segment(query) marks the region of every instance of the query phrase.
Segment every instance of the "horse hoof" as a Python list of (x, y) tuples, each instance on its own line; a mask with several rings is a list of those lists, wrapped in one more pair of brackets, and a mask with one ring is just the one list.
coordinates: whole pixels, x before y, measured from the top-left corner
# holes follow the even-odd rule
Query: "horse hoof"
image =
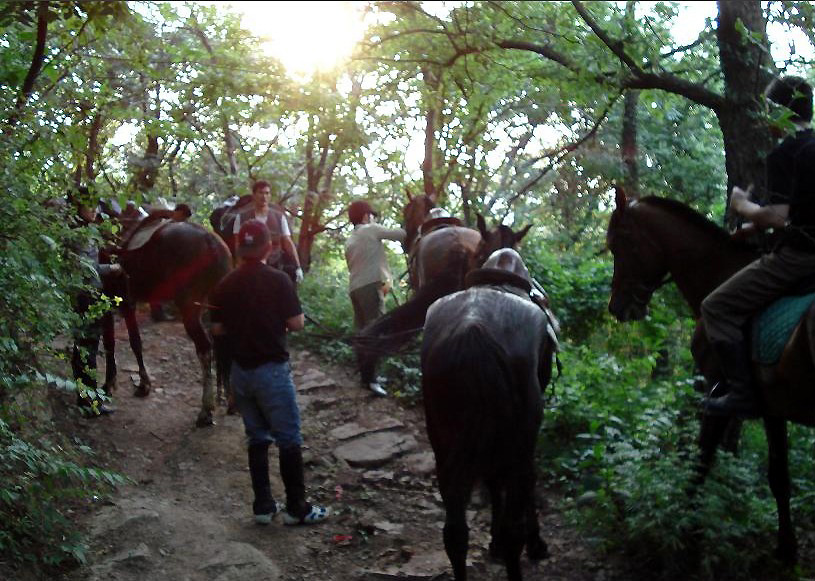
[(150, 392), (150, 386), (138, 385), (134, 391), (134, 396), (139, 397), (146, 397), (148, 396)]
[(227, 415), (237, 415), (238, 413), (237, 407), (231, 406), (227, 408)]
[(527, 544), (526, 551), (529, 559), (535, 561), (543, 560), (549, 558), (550, 556), (547, 545), (542, 539), (538, 538)]
[(203, 416), (199, 415), (196, 421), (196, 427), (201, 428), (205, 427), (214, 426), (215, 422), (213, 417), (211, 413), (209, 413)]

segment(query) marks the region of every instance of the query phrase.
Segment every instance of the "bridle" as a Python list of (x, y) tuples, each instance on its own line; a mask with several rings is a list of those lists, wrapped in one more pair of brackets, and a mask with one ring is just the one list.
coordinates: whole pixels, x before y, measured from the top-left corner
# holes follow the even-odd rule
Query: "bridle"
[[(653, 280), (643, 280), (630, 274), (626, 273), (621, 282), (630, 290), (630, 297), (635, 306), (646, 307), (650, 301), (651, 296), (659, 289), (666, 284), (673, 281), (673, 276), (669, 271)], [(635, 233), (629, 228), (618, 225), (616, 231), (616, 235), (621, 238), (625, 238), (638, 242), (627, 245), (631, 248), (630, 253), (634, 254), (634, 263), (645, 264), (641, 251), (642, 247), (649, 246), (659, 251), (660, 247), (658, 243), (642, 231)]]

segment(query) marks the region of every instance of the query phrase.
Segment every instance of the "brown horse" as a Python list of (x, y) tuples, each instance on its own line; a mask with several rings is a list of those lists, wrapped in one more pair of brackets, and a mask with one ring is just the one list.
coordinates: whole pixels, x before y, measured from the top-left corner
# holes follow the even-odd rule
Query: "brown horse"
[[(652, 293), (670, 277), (676, 284), (698, 320), (703, 299), (730, 276), (759, 256), (744, 243), (733, 239), (723, 230), (685, 205), (668, 199), (649, 197), (629, 202), (619, 189), (607, 233), (607, 243), (614, 256), (614, 271), (609, 310), (620, 321), (644, 319)], [(794, 562), (797, 555), (797, 543), (790, 515), (790, 485), (788, 469), (787, 420), (815, 427), (815, 390), (812, 386), (815, 379), (815, 308), (810, 308), (791, 336), (777, 364), (770, 366), (754, 365), (754, 372), (765, 406), (763, 421), (769, 448), (769, 483), (776, 500), (778, 513), (778, 557), (787, 562)], [(729, 419), (705, 415), (702, 426), (700, 481), (707, 475)], [(691, 352), (710, 385), (718, 379), (720, 374), (713, 361), (702, 328), (698, 324)]]
[[(130, 327), (136, 321), (133, 312), (136, 302), (152, 303), (170, 301), (174, 302), (180, 313), (186, 332), (194, 343), (202, 372), (202, 408), (195, 423), (200, 427), (212, 424), (215, 405), (211, 374), (212, 343), (202, 323), (202, 313), (208, 293), (230, 269), (230, 251), (219, 237), (196, 224), (169, 221), (152, 225), (158, 227), (143, 244), (128, 246), (140, 232), (141, 227), (136, 227), (123, 246), (115, 251), (127, 276), (127, 288), (114, 293), (125, 298), (122, 304), (123, 312), (140, 369), (141, 381), (134, 394), (143, 397), (148, 396), (151, 386), (149, 377), (143, 366), (138, 326)], [(114, 386), (116, 371), (111, 317), (105, 324), (105, 345), (107, 356), (106, 385)]]
[(408, 301), (382, 316), (355, 335), (353, 342), (363, 376), (373, 376), (372, 371), (381, 356), (396, 353), (421, 332), (427, 308), (438, 298), (464, 288), (464, 279), (468, 272), (478, 267), (491, 252), (501, 247), (515, 247), (528, 232), (531, 224), (516, 233), (502, 224), (490, 232), (482, 216), (478, 214), (478, 230), (461, 226), (457, 218), (443, 218), (428, 220), (429, 211), (436, 206), (433, 198), (426, 195), (412, 197), (408, 195), (409, 200), (403, 211), (406, 240), (404, 246), (409, 265), (409, 277), (414, 293)]
[(428, 435), (435, 455), (438, 484), (446, 512), (443, 541), (457, 581), (467, 579), (466, 562), (468, 539), (466, 511), (473, 487), (481, 480), (488, 487), (492, 508), (490, 553), (495, 557), (503, 558), (509, 581), (521, 581), (520, 556), (525, 545), (529, 558), (537, 560), (548, 557), (547, 544), (541, 539), (534, 499), (535, 477), (534, 453), (542, 417), (542, 394), (551, 377), (555, 345), (547, 314), (529, 299), (531, 279), (519, 255), (513, 249), (499, 249), (485, 264), (485, 268), (472, 271), (467, 278), (467, 289), (439, 299), (427, 311), (421, 353), (422, 389)]

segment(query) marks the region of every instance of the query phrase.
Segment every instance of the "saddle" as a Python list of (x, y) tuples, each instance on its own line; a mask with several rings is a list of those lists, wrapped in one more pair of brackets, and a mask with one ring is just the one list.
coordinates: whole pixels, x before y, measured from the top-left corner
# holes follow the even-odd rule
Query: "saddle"
[(432, 218), (422, 223), (419, 228), (416, 243), (422, 235), (426, 235), (435, 230), (446, 227), (455, 226), (461, 226), (462, 222), (457, 218), (450, 216), (446, 217)]
[(547, 324), (547, 332), (554, 344), (556, 353), (559, 349), (559, 337), (560, 325), (558, 320), (549, 307), (548, 296), (541, 285), (535, 281), (531, 281), (521, 276), (507, 270), (496, 268), (484, 267), (470, 271), (465, 277), (465, 289), (478, 286), (492, 286), (506, 292), (510, 292), (532, 302), (540, 308), (546, 316)]
[(169, 215), (165, 215), (164, 211), (156, 211), (142, 221), (136, 228), (123, 242), (121, 246), (123, 251), (132, 251), (142, 247), (149, 241), (156, 232), (167, 224), (173, 221), (170, 216), (171, 212), (167, 211)]

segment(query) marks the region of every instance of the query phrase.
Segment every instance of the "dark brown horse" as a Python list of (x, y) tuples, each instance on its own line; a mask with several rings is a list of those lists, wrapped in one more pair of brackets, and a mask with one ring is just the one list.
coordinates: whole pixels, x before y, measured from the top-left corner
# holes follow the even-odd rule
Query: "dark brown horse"
[(509, 227), (500, 225), (491, 231), (487, 229), (484, 218), (478, 214), (478, 230), (461, 226), (459, 220), (452, 218), (428, 219), (431, 209), (435, 207), (435, 198), (425, 195), (409, 197), (408, 203), (402, 211), (406, 236), (404, 247), (409, 263), (409, 277), (414, 293), (408, 301), (379, 318), (355, 336), (354, 343), (360, 367), (373, 369), (381, 356), (396, 353), (421, 332), (426, 311), (435, 300), (463, 288), (466, 274), (481, 265), (484, 259), (495, 249), (516, 246), (531, 228), (530, 224), (515, 234)]
[(534, 499), (535, 477), (534, 454), (542, 416), (542, 394), (551, 377), (555, 343), (550, 333), (548, 315), (529, 299), (531, 279), (519, 255), (513, 249), (502, 249), (491, 255), (484, 268), (472, 271), (467, 278), (467, 289), (439, 299), (427, 311), (421, 353), (422, 389), (428, 435), (435, 454), (437, 479), (446, 514), (442, 539), (457, 581), (467, 580), (466, 559), (468, 545), (467, 508), (473, 487), (483, 480), (489, 492), (492, 509), (490, 553), (504, 561), (509, 581), (521, 581), (520, 556), (525, 545), (529, 558), (539, 560), (548, 556), (547, 546), (541, 538)]
[[(155, 303), (171, 301), (177, 306), (187, 333), (194, 343), (201, 368), (203, 389), (202, 406), (196, 422), (198, 426), (212, 425), (216, 399), (212, 386), (212, 342), (203, 325), (202, 314), (208, 293), (230, 268), (230, 251), (219, 237), (198, 225), (186, 222), (153, 220), (151, 224), (146, 221), (134, 231), (116, 253), (127, 276), (127, 288), (114, 293), (125, 298), (122, 304), (123, 312), (140, 369), (141, 382), (134, 393), (138, 396), (148, 396), (151, 386), (149, 377), (143, 366), (138, 326), (131, 328), (131, 322), (135, 322), (134, 309), (136, 303), (143, 302)], [(113, 344), (112, 319), (105, 323), (105, 349), (107, 354), (106, 385), (115, 385), (116, 370)], [(155, 229), (144, 241), (137, 241), (142, 227)]]
[[(649, 197), (629, 202), (622, 191), (618, 189), (615, 210), (612, 215), (607, 234), (608, 245), (614, 256), (614, 272), (609, 310), (620, 321), (638, 320), (644, 318), (652, 294), (671, 276), (698, 320), (703, 299), (731, 275), (757, 257), (755, 251), (741, 242), (734, 240), (722, 229), (681, 203), (663, 198)], [(796, 561), (797, 544), (790, 514), (790, 485), (788, 469), (787, 420), (815, 427), (815, 309), (811, 307), (794, 331), (777, 364), (770, 366), (754, 365), (754, 373), (765, 404), (764, 424), (769, 448), (769, 483), (776, 500), (778, 513), (778, 556), (788, 562)], [(729, 419), (705, 415), (702, 427), (701, 479), (707, 474)], [(720, 376), (707, 345), (704, 333), (698, 324), (692, 347), (694, 358), (711, 386)]]

